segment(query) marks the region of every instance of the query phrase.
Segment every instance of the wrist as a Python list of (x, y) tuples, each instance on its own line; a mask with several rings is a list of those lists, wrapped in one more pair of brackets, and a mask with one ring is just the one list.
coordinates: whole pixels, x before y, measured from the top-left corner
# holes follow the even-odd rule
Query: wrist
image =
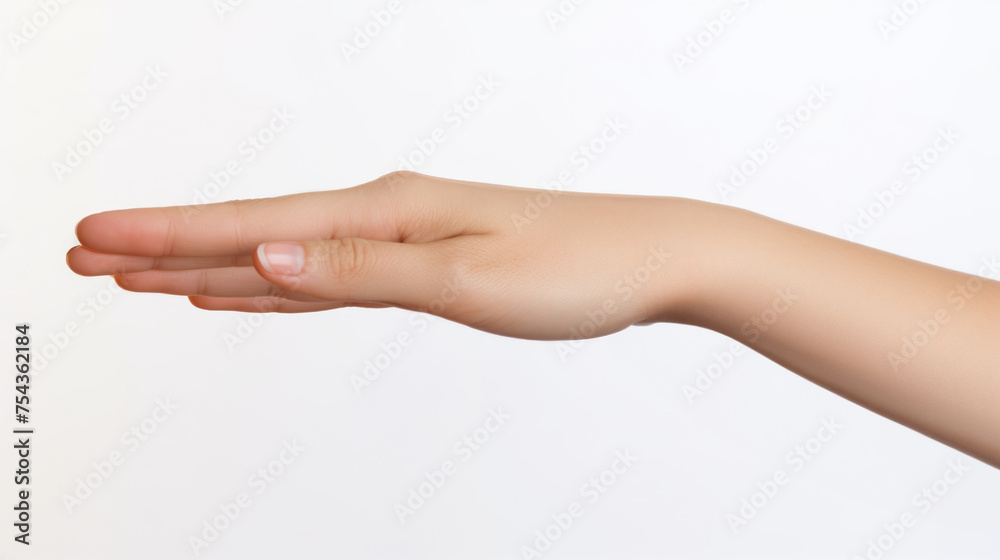
[(748, 272), (743, 266), (752, 256), (761, 216), (748, 211), (720, 204), (685, 198), (669, 197), (664, 199), (663, 226), (657, 234), (670, 240), (675, 254), (674, 264), (677, 271), (663, 288), (654, 308), (654, 315), (645, 322), (664, 322), (694, 325), (733, 335), (723, 329), (731, 312), (724, 301), (730, 301), (732, 293)]

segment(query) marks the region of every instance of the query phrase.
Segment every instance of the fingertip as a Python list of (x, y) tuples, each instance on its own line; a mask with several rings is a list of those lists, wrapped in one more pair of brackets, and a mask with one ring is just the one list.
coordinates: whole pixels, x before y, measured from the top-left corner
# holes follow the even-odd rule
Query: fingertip
[(259, 245), (253, 253), (253, 260), (255, 268), (261, 276), (281, 285), (297, 282), (297, 277), (304, 272), (306, 261), (306, 249), (301, 242), (267, 242)]
[(111, 210), (88, 215), (81, 219), (75, 227), (75, 234), (82, 247), (93, 251), (115, 253), (115, 245), (119, 244), (128, 237), (114, 218), (117, 211)]
[(81, 247), (80, 244), (69, 249), (65, 255), (65, 260), (67, 267), (76, 272), (77, 272), (73, 267), (71, 263), (70, 258), (71, 254), (77, 249)]
[(164, 245), (170, 241), (165, 238), (170, 229), (158, 215), (160, 209), (140, 209), (110, 210), (89, 215), (80, 220), (76, 225), (75, 233), (82, 246), (90, 250), (103, 253), (139, 256), (161, 256), (165, 254)]
[(89, 277), (100, 275), (94, 273), (87, 265), (87, 249), (81, 245), (77, 245), (68, 250), (65, 256), (66, 266), (77, 275)]
[(111, 274), (113, 279), (120, 288), (126, 291), (132, 291), (129, 284), (128, 280), (126, 278), (126, 274), (122, 273)]
[(93, 214), (86, 216), (77, 222), (74, 231), (75, 236), (82, 246), (86, 247), (91, 246), (91, 242), (94, 241), (95, 221), (100, 214)]
[(262, 278), (280, 285), (284, 277), (274, 274), (263, 252), (265, 247), (266, 243), (261, 243), (256, 249), (252, 251), (251, 256), (252, 265), (256, 271)]

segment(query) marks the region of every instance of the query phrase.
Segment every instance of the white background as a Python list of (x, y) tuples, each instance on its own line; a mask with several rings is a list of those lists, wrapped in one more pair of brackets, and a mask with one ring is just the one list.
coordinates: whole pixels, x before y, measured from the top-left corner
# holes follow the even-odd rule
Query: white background
[[(32, 546), (13, 543), (13, 411), (4, 407), (2, 552), (12, 558), (181, 558), (194, 556), (191, 541), (242, 491), (251, 504), (200, 553), (206, 558), (521, 558), (557, 515), (577, 501), (584, 511), (543, 553), (544, 558), (865, 558), (881, 535), (885, 558), (995, 558), (1000, 547), (1000, 471), (826, 392), (752, 352), (728, 361), (729, 340), (709, 331), (674, 325), (632, 328), (561, 355), (557, 344), (506, 339), (398, 310), (345, 310), (311, 315), (254, 317), (196, 310), (182, 298), (111, 291), (108, 278), (78, 278), (63, 263), (79, 218), (105, 209), (186, 204), (233, 158), (245, 165), (214, 201), (351, 186), (392, 170), (438, 127), (448, 136), (417, 168), (423, 174), (541, 188), (565, 169), (574, 171), (573, 190), (682, 196), (722, 202), (717, 184), (770, 136), (781, 146), (727, 202), (837, 236), (897, 178), (906, 188), (857, 241), (964, 272), (992, 275), (983, 263), (1000, 255), (997, 178), (1000, 83), (1000, 6), (991, 2), (928, 2), (888, 31), (894, 2), (692, 2), (586, 1), (554, 26), (547, 14), (556, 2), (408, 0), (361, 53), (348, 58), (343, 50), (388, 2), (247, 2), (221, 15), (211, 0), (153, 3), (117, 1), (71, 2), (48, 19), (37, 0), (6, 0), (0, 10), (0, 175), (1, 347), (13, 362), (14, 324), (30, 322), (37, 367), (32, 382)], [(402, 524), (395, 507), (448, 459), (459, 470)], [(244, 162), (239, 146), (283, 107), (295, 118), (253, 162)], [(582, 172), (571, 158), (613, 118), (629, 129)], [(499, 407), (510, 419), (466, 462), (452, 448)], [(70, 174), (52, 169), (105, 117), (115, 128)], [(351, 381), (403, 331), (414, 340), (360, 393)], [(959, 138), (917, 181), (904, 167), (949, 126)], [(592, 504), (580, 490), (626, 450), (638, 459)], [(249, 479), (293, 441), (305, 449), (259, 494)], [(814, 86), (833, 93), (789, 138), (778, 132), (783, 118), (808, 100)], [(734, 530), (730, 518), (780, 469), (790, 480)], [(115, 103), (158, 65), (168, 75), (124, 118)], [(682, 65), (675, 57), (726, 8), (734, 20)], [(916, 506), (913, 497), (942, 479), (955, 460), (968, 468), (929, 509)], [(711, 366), (717, 378), (693, 401), (683, 391)], [(122, 442), (122, 433), (143, 423), (154, 432), (136, 448)], [(445, 112), (463, 102), (479, 106), (456, 128)], [(125, 460), (105, 478), (95, 468), (117, 451)], [(817, 449), (823, 418), (844, 426)], [(159, 399), (177, 405), (164, 422), (150, 420)], [(893, 538), (885, 530), (908, 512), (916, 522)], [(493, 93), (469, 102), (482, 78), (500, 83)], [(13, 372), (2, 382), (2, 402), (13, 400)], [(816, 452), (801, 463), (787, 457), (806, 444)], [(22, 17), (46, 22), (33, 35)]]

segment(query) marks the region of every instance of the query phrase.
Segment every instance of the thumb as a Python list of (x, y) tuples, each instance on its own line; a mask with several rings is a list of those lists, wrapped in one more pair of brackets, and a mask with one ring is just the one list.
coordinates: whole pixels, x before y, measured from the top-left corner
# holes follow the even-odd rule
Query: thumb
[(454, 285), (454, 279), (449, 279), (443, 247), (437, 242), (407, 244), (355, 238), (300, 242), (268, 242), (258, 246), (253, 259), (257, 272), (267, 280), (287, 290), (332, 301), (351, 302), (375, 302), (421, 310), (430, 308), (443, 291)]

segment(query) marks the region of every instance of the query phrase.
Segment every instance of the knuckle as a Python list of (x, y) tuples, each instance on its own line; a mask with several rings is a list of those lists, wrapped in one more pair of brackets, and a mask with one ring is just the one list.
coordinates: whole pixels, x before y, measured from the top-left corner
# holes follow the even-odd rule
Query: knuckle
[(400, 186), (406, 184), (412, 184), (422, 176), (418, 173), (407, 170), (396, 170), (381, 176), (378, 181), (390, 187)]
[(197, 272), (195, 279), (195, 286), (194, 295), (210, 295), (210, 284), (209, 271), (205, 269), (202, 269)]
[(233, 239), (236, 246), (242, 250), (246, 250), (252, 248), (250, 241), (250, 237), (247, 232), (245, 216), (247, 207), (252, 201), (248, 200), (231, 200), (222, 202), (229, 207), (232, 214), (233, 234)]
[(427, 184), (426, 180), (427, 176), (413, 171), (405, 170), (396, 170), (381, 176), (367, 185), (382, 194), (389, 195), (396, 195), (402, 193), (414, 191)]
[(434, 223), (441, 219), (444, 213), (445, 202), (441, 188), (441, 183), (439, 179), (408, 170), (400, 170), (389, 173), (370, 183), (362, 186), (366, 191), (368, 206), (381, 222), (388, 224), (396, 231), (397, 241), (404, 241), (416, 233), (417, 224)]
[(252, 304), (258, 313), (269, 313), (277, 311), (280, 308), (281, 300), (280, 296), (268, 295), (267, 296), (257, 297), (252, 300)]
[(163, 236), (163, 246), (160, 253), (165, 256), (173, 256), (173, 249), (177, 230), (173, 220), (167, 220), (166, 225), (166, 229)]
[(325, 274), (334, 279), (346, 280), (362, 275), (372, 258), (373, 247), (370, 241), (357, 238), (343, 238), (328, 242), (319, 267)]

